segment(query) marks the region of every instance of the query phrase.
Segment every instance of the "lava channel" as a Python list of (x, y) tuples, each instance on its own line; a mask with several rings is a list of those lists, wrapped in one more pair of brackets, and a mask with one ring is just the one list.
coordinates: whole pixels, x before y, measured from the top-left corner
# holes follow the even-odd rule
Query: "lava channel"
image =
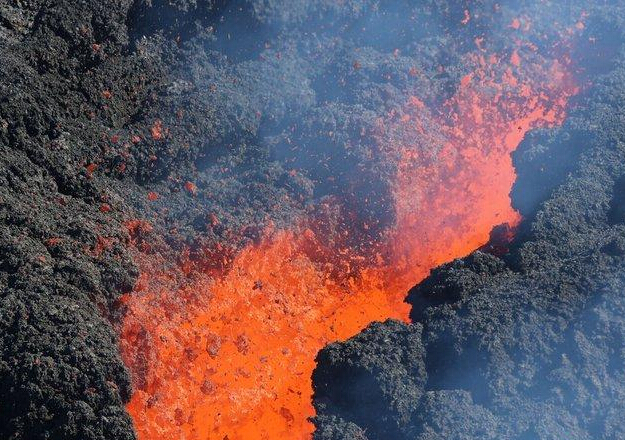
[[(510, 155), (530, 129), (562, 124), (568, 99), (577, 92), (566, 59), (547, 60), (532, 52), (532, 48), (521, 48), (505, 56), (487, 55), (481, 50), (467, 59), (474, 69), (460, 81), (454, 95), (435, 110), (415, 96), (408, 99), (404, 109), (378, 121), (377, 139), (383, 159), (395, 161), (397, 170), (392, 187), (396, 223), (384, 236), (375, 255), (350, 255), (350, 249), (329, 241), (306, 218), (288, 230), (266, 230), (263, 239), (239, 251), (226, 272), (216, 276), (200, 272), (182, 288), (176, 285), (171, 274), (159, 272), (149, 261), (144, 264), (140, 286), (123, 298), (126, 313), (121, 332), (121, 353), (132, 374), (135, 391), (127, 407), (141, 440), (187, 439), (310, 439), (313, 427), (308, 418), (313, 416), (311, 376), (317, 351), (330, 342), (349, 338), (373, 321), (393, 318), (408, 321), (409, 306), (404, 301), (406, 291), (425, 277), (437, 265), (465, 255), (486, 243), (493, 227), (502, 224), (516, 225), (520, 218), (510, 205), (509, 193), (516, 177)], [(336, 267), (348, 261), (361, 261), (348, 276), (337, 275)]]

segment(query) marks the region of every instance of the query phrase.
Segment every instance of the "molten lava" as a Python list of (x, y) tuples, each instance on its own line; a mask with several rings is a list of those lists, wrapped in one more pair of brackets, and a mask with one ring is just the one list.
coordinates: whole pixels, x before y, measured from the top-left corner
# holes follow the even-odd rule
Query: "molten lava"
[[(396, 223), (380, 240), (377, 255), (354, 255), (355, 251), (321, 235), (310, 219), (303, 219), (289, 230), (267, 230), (262, 240), (239, 251), (226, 272), (217, 277), (195, 272), (191, 281), (179, 288), (172, 274), (159, 272), (154, 262), (145, 264), (140, 287), (124, 298), (127, 311), (121, 335), (122, 354), (133, 375), (135, 391), (128, 407), (141, 440), (188, 439), (309, 439), (314, 427), (306, 418), (313, 416), (311, 376), (317, 351), (330, 342), (351, 337), (372, 321), (393, 318), (407, 320), (409, 307), (403, 300), (406, 291), (437, 265), (465, 255), (484, 244), (494, 226), (505, 223), (513, 225), (520, 221), (508, 198), (515, 176), (510, 154), (531, 128), (555, 126), (563, 121), (567, 99), (577, 91), (567, 71), (567, 61), (545, 61), (529, 47), (520, 47), (506, 56), (488, 56), (481, 50), (468, 61), (474, 70), (460, 81), (454, 96), (437, 109), (412, 96), (403, 109), (378, 122), (379, 159), (396, 163), (396, 175), (392, 187)], [(357, 268), (338, 275), (335, 267), (344, 267), (357, 260)]]

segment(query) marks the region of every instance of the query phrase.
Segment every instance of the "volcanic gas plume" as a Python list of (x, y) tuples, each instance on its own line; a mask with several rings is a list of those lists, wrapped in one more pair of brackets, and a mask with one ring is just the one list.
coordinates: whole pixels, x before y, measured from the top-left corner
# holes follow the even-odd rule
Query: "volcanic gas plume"
[[(209, 268), (180, 266), (177, 274), (163, 269), (159, 261), (139, 256), (142, 274), (134, 292), (123, 298), (126, 313), (121, 334), (121, 350), (132, 374), (135, 391), (127, 407), (141, 440), (182, 439), (308, 439), (314, 428), (307, 418), (313, 416), (311, 376), (316, 352), (330, 342), (349, 338), (373, 321), (389, 318), (408, 320), (409, 306), (403, 302), (407, 290), (440, 264), (465, 255), (486, 243), (494, 226), (506, 224), (513, 228), (521, 218), (511, 207), (508, 194), (516, 177), (510, 156), (529, 130), (562, 124), (568, 99), (578, 91), (566, 50), (546, 52), (523, 40), (511, 41), (507, 48), (495, 53), (483, 48), (484, 40), (479, 38), (461, 62), (467, 69), (451, 97), (438, 103), (421, 100), (418, 90), (407, 90), (404, 108), (378, 120), (371, 129), (372, 153), (370, 160), (393, 164), (394, 176), (390, 182), (394, 223), (369, 246), (352, 245), (369, 238), (327, 234), (327, 230), (345, 231), (337, 223), (353, 224), (352, 231), (368, 228), (357, 215), (330, 216), (327, 212), (343, 212), (341, 199), (326, 198), (289, 228), (267, 227), (260, 238), (232, 255), (211, 251), (227, 261), (218, 273)], [(571, 28), (561, 41), (572, 40), (576, 29)], [(517, 19), (509, 25), (513, 31), (521, 26)]]

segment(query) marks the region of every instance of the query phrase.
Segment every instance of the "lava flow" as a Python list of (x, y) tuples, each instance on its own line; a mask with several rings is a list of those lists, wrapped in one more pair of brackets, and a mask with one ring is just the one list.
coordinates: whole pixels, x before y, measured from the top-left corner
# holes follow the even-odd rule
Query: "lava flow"
[[(351, 337), (372, 321), (393, 318), (407, 320), (409, 308), (403, 301), (406, 291), (439, 264), (467, 254), (487, 242), (493, 226), (505, 223), (515, 225), (520, 217), (511, 207), (509, 193), (515, 177), (510, 155), (531, 128), (557, 126), (564, 120), (566, 102), (577, 90), (569, 76), (567, 60), (545, 60), (531, 47), (519, 47), (504, 56), (487, 55), (481, 49), (467, 60), (473, 71), (461, 80), (454, 95), (436, 110), (415, 97), (409, 99), (404, 109), (380, 121), (376, 131), (381, 158), (396, 163), (396, 175), (392, 187), (396, 225), (384, 234), (374, 255), (359, 255), (322, 235), (308, 218), (288, 230), (267, 230), (259, 243), (251, 244), (238, 253), (226, 272), (215, 277), (200, 273), (184, 287), (173, 287), (172, 275), (154, 270), (154, 264), (146, 264), (142, 278), (151, 280), (123, 299), (127, 310), (121, 336), (122, 354), (132, 373), (135, 391), (128, 407), (141, 440), (186, 439), (309, 439), (314, 428), (307, 418), (313, 416), (311, 376), (317, 351), (329, 342)], [(349, 261), (361, 261), (347, 276), (337, 275), (336, 267)]]

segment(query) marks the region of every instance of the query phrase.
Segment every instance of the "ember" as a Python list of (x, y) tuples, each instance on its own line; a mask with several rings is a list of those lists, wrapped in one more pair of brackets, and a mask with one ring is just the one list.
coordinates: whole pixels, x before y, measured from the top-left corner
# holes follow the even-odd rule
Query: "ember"
[(160, 140), (164, 138), (164, 133), (163, 124), (161, 120), (156, 120), (150, 130), (151, 135), (152, 139), (156, 140)]

